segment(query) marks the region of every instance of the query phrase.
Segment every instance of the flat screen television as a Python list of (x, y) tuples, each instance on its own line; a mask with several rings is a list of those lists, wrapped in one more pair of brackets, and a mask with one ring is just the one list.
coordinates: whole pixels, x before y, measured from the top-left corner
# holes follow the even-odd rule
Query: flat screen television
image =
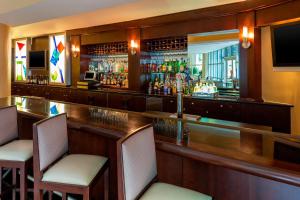
[(300, 24), (299, 22), (297, 23), (282, 24), (280, 25), (272, 26), (271, 30), (272, 32), (272, 36), (273, 66), (276, 67), (300, 67)]
[(29, 54), (29, 68), (32, 69), (42, 69), (47, 67), (47, 51), (30, 51)]

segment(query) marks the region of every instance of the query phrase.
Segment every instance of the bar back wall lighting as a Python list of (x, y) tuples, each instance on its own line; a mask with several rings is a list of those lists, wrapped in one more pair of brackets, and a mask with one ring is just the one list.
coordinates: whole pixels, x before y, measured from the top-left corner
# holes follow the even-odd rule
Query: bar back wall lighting
[(242, 40), (242, 47), (246, 49), (250, 48), (251, 47), (251, 43), (250, 39), (254, 39), (254, 33), (249, 33), (249, 28), (246, 26), (243, 27)]
[(137, 42), (135, 40), (131, 40), (131, 53), (132, 55), (136, 55), (138, 46)]
[(72, 54), (74, 58), (77, 58), (79, 55), (80, 51), (80, 47), (75, 45), (74, 43), (72, 46)]

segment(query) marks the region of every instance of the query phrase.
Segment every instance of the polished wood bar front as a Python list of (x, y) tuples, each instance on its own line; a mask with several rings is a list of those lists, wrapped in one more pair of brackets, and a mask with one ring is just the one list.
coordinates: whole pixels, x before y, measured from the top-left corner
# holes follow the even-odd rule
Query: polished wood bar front
[[(32, 138), (32, 124), (47, 117), (61, 113), (66, 112), (68, 117), (69, 147), (70, 153), (80, 153), (107, 156), (110, 160), (110, 199), (117, 199), (117, 158), (116, 145), (118, 140), (149, 124), (153, 124), (155, 132), (158, 169), (158, 177), (160, 181), (192, 189), (221, 200), (234, 199), (275, 199), (298, 199), (300, 190), (300, 164), (299, 159), (300, 145), (300, 138), (268, 131), (268, 127), (263, 127), (241, 124), (236, 124), (224, 121), (220, 125), (215, 125), (209, 121), (183, 121), (170, 118), (167, 114), (153, 113), (140, 113), (68, 103), (64, 103), (35, 98), (8, 97), (0, 99), (0, 107), (11, 105), (18, 105), (18, 120), (22, 139)], [(182, 122), (182, 132), (177, 132), (177, 128)]]

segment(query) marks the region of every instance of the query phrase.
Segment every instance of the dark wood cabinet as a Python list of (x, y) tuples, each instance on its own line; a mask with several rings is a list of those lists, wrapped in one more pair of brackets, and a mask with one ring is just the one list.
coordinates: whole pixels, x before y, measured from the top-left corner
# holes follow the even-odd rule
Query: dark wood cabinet
[(143, 96), (137, 96), (133, 95), (128, 101), (127, 106), (128, 104), (128, 110), (138, 112), (145, 112), (146, 110), (146, 98), (143, 94)]
[(107, 93), (101, 92), (90, 92), (88, 98), (89, 105), (97, 106), (102, 107), (107, 107)]
[(130, 98), (130, 95), (121, 94), (115, 93), (108, 93), (107, 103), (107, 107), (117, 109), (123, 109), (127, 110), (128, 108), (128, 102)]
[(17, 95), (24, 96), (29, 94), (29, 92), (27, 88), (27, 85), (25, 84), (14, 84), (13, 86), (12, 84), (11, 91), (12, 95)]
[(242, 114), (241, 120), (246, 123), (256, 124), (260, 124), (263, 122), (265, 123), (262, 125), (271, 126), (273, 131), (280, 132), (290, 133), (291, 131), (291, 117), (290, 110), (291, 108), (287, 106), (270, 105), (260, 104), (256, 104), (253, 103), (249, 104), (242, 104), (241, 112)]
[(163, 112), (176, 113), (177, 111), (177, 99), (174, 97), (164, 97), (163, 100)]
[(241, 105), (240, 103), (230, 102), (223, 102), (217, 103), (219, 102), (213, 102), (211, 109), (210, 115), (216, 116), (216, 118), (225, 120), (236, 121), (240, 122), (241, 120)]
[(74, 89), (72, 89), (71, 96), (71, 102), (81, 104), (85, 104), (89, 105), (89, 92), (87, 90), (83, 90), (79, 89), (78, 90)]
[(53, 100), (69, 102), (70, 100), (71, 90), (68, 88), (59, 88), (53, 87), (51, 88), (50, 86), (49, 90), (48, 88), (46, 89), (50, 91), (49, 92), (48, 97), (45, 98)]
[(183, 106), (184, 112), (188, 114), (199, 115), (203, 117), (209, 117), (211, 114), (212, 110), (211, 108), (213, 107), (209, 102), (197, 100), (198, 99), (191, 99), (185, 98), (184, 101)]
[(25, 91), (29, 91), (25, 93), (27, 93), (27, 96), (33, 96), (44, 97), (45, 89), (45, 87), (40, 85), (40, 86), (31, 87), (31, 85), (27, 85), (24, 87), (26, 87)]
[(107, 103), (107, 107), (111, 108), (127, 110), (132, 111), (140, 112), (144, 112), (146, 109), (146, 100), (144, 94), (143, 96), (139, 96), (127, 94), (109, 93), (108, 94)]

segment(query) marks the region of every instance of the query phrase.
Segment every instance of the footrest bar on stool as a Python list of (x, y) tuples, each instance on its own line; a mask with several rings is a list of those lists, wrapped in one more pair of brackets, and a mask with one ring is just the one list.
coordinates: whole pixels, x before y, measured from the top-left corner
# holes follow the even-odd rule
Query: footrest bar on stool
[[(53, 193), (61, 197), (62, 197), (62, 194), (60, 192), (54, 191), (53, 192)], [(77, 200), (73, 198), (68, 196), (67, 199), (68, 200)]]

